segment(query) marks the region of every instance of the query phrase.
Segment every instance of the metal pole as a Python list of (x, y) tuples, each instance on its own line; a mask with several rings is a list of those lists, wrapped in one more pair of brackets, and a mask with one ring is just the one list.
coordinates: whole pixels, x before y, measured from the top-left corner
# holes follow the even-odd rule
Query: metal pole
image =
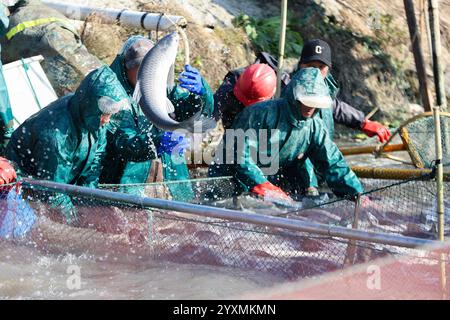
[(444, 79), (444, 72), (442, 67), (441, 56), (441, 49), (440, 26), (438, 3), (438, 0), (429, 0), (429, 16), (431, 31), (432, 52), (433, 58), (433, 68), (435, 87), (436, 93), (437, 105), (441, 107), (441, 111), (446, 111), (447, 107), (447, 102), (445, 90)]
[(404, 0), (404, 4), (410, 36), (414, 58), (418, 76), (420, 88), (421, 97), (423, 106), (426, 111), (431, 111), (431, 101), (429, 92), (423, 53), (421, 47), (420, 38), (415, 15), (413, 0)]
[(204, 217), (215, 218), (237, 222), (241, 222), (284, 229), (299, 232), (305, 232), (334, 237), (391, 245), (410, 248), (415, 248), (436, 243), (431, 240), (381, 233), (369, 232), (322, 224), (285, 218), (238, 211), (168, 200), (142, 197), (121, 193), (57, 183), (49, 181), (45, 181), (26, 179), (22, 182), (24, 187), (31, 188), (41, 187), (46, 190), (100, 200), (108, 201), (135, 206), (142, 208), (153, 208), (186, 213)]
[[(344, 262), (345, 265), (351, 265), (355, 263), (356, 250), (357, 250), (356, 246), (356, 242), (355, 240), (351, 240), (348, 242), (348, 246), (346, 252), (346, 256)], [(352, 228), (356, 230), (359, 228), (360, 211), (361, 207), (361, 197), (359, 194), (355, 202), (354, 216), (353, 219)]]
[(277, 73), (277, 86), (276, 97), (279, 98), (281, 94), (281, 87), (283, 71), (284, 64), (285, 46), (286, 33), (287, 23), (287, 10), (288, 0), (282, 0), (281, 9), (281, 26), (279, 44), (279, 55)]

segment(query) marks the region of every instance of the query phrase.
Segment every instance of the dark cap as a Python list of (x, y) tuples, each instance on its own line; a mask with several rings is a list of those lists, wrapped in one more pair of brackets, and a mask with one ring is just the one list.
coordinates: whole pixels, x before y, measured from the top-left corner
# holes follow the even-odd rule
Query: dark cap
[(151, 40), (142, 37), (137, 39), (130, 47), (128, 47), (124, 54), (124, 60), (126, 68), (129, 70), (139, 66), (142, 62), (147, 53), (153, 48), (154, 44)]
[(330, 47), (327, 42), (319, 39), (314, 39), (308, 41), (304, 44), (299, 64), (315, 61), (319, 61), (325, 64), (331, 68), (332, 64), (331, 59), (331, 51)]

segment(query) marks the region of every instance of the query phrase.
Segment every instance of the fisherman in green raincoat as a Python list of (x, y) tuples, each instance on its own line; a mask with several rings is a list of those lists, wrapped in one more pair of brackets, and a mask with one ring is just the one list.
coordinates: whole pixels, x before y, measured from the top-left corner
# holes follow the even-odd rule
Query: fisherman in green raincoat
[[(376, 135), (381, 142), (386, 142), (390, 135), (389, 130), (380, 123), (366, 119), (364, 113), (351, 106), (337, 98), (339, 90), (339, 85), (330, 72), (332, 66), (331, 49), (327, 42), (319, 39), (313, 39), (306, 42), (303, 48), (301, 57), (298, 65), (298, 69), (312, 67), (320, 69), (322, 75), (330, 91), (330, 95), (333, 101), (333, 107), (330, 109), (322, 109), (315, 115), (323, 120), (330, 135), (331, 139), (334, 139), (334, 123), (337, 122), (351, 128), (360, 130), (371, 137)], [(302, 172), (304, 184), (305, 194), (313, 196), (318, 195), (319, 180), (323, 180), (308, 158), (304, 163)]]
[[(5, 149), (11, 135), (13, 131), (13, 117), (9, 97), (5, 80), (3, 74), (3, 70), (2, 63), (0, 60), (0, 156), (4, 154)], [(9, 24), (9, 20), (7, 16), (7, 7), (0, 2), (0, 37), (3, 37), (5, 34)], [(1, 52), (1, 45), (0, 47), (0, 54)]]
[[(332, 108), (320, 109), (315, 114), (316, 117), (320, 117), (324, 122), (332, 140), (334, 139), (334, 126), (336, 122), (350, 128), (360, 130), (371, 137), (376, 135), (381, 142), (386, 142), (390, 135), (389, 130), (380, 123), (366, 119), (364, 113), (348, 104), (338, 98), (339, 86), (338, 82), (334, 79), (330, 71), (332, 66), (331, 59), (331, 48), (325, 41), (318, 39), (312, 39), (304, 43), (301, 57), (298, 65), (298, 69), (312, 67), (320, 69), (322, 75), (330, 91), (330, 95), (333, 101)], [(262, 79), (255, 78), (253, 79), (242, 79), (244, 68), (230, 71), (226, 76), (222, 84), (216, 92), (214, 96), (214, 102), (216, 106), (215, 114), (222, 119), (225, 128), (231, 125), (237, 113), (243, 110), (247, 104), (242, 98), (246, 95), (245, 90), (251, 89), (247, 94), (254, 95), (256, 89), (262, 92), (265, 90), (270, 91), (272, 87), (263, 81), (264, 76), (261, 72), (258, 76)], [(317, 189), (319, 185), (319, 180), (323, 181), (320, 176), (318, 180), (317, 172), (309, 159), (304, 162), (303, 169), (304, 193), (308, 196), (316, 196), (320, 194)], [(278, 63), (274, 57), (265, 52), (260, 52), (257, 57), (254, 64), (264, 64), (269, 66), (276, 71)], [(295, 72), (291, 75), (283, 72), (281, 76), (282, 94), (286, 85), (295, 74)], [(236, 93), (241, 97), (237, 99)], [(264, 100), (269, 99), (268, 95)]]
[[(124, 109), (129, 109), (130, 102), (127, 94), (121, 86), (115, 74), (107, 65), (90, 73), (82, 82), (76, 92), (63, 97), (52, 103), (28, 119), (14, 131), (6, 150), (6, 157), (14, 164), (19, 177), (31, 177), (37, 179), (96, 188), (100, 177), (102, 159), (105, 153), (106, 145), (106, 125), (112, 115)], [(60, 196), (51, 203), (59, 206), (64, 205), (65, 213), (71, 215), (72, 206), (69, 196)]]
[[(285, 89), (285, 94), (283, 98), (259, 103), (246, 108), (237, 116), (232, 126), (235, 131), (226, 132), (222, 143), (217, 152), (215, 162), (209, 169), (210, 176), (233, 176), (241, 188), (239, 191), (250, 191), (261, 196), (275, 199), (290, 200), (289, 196), (279, 186), (293, 195), (303, 192), (304, 181), (302, 179), (301, 169), (306, 159), (310, 158), (317, 169), (323, 174), (328, 185), (337, 196), (353, 196), (364, 191), (359, 180), (349, 167), (340, 151), (331, 139), (323, 120), (313, 115), (323, 109), (331, 108), (332, 101), (327, 87), (318, 68), (304, 68), (298, 72)], [(231, 151), (234, 157), (228, 157)]]
[[(182, 136), (176, 136), (170, 132), (165, 132), (153, 126), (147, 119), (138, 104), (133, 99), (131, 109), (117, 115), (109, 125), (107, 153), (105, 161), (108, 165), (104, 167), (101, 177), (101, 183), (118, 184), (129, 184), (146, 183), (151, 169), (152, 159), (161, 158), (163, 166), (164, 181), (183, 180), (189, 179), (189, 173), (183, 152), (174, 155), (172, 151), (176, 148), (179, 152), (186, 143)], [(213, 111), (213, 94), (208, 84), (200, 75), (196, 69), (186, 65), (180, 79), (180, 85), (174, 85), (168, 89), (167, 96), (176, 109), (172, 115), (177, 121), (182, 121), (194, 115), (200, 109), (204, 115), (211, 116)], [(135, 36), (127, 40), (111, 67), (117, 75), (119, 81), (130, 97), (133, 96), (137, 80), (137, 73), (141, 63), (146, 54), (153, 46), (153, 41), (141, 36)], [(189, 200), (194, 195), (189, 185), (184, 184), (177, 186), (168, 185), (173, 197), (178, 200)], [(165, 80), (165, 74), (161, 78)]]

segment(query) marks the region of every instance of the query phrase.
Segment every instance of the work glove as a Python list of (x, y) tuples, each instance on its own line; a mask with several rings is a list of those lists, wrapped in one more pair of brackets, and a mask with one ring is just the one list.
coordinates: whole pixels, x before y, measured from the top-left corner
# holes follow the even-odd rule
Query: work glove
[(387, 142), (390, 136), (390, 133), (388, 129), (380, 123), (368, 120), (365, 120), (362, 125), (361, 129), (364, 133), (370, 137), (377, 135), (380, 142), (385, 143), (383, 142)]
[(16, 173), (14, 169), (11, 165), (8, 160), (2, 157), (0, 157), (0, 185), (12, 183), (17, 177), (16, 178)]
[(160, 156), (163, 153), (172, 154), (175, 150), (181, 156), (184, 154), (186, 149), (190, 147), (190, 139), (185, 137), (182, 133), (168, 132), (164, 132), (157, 147), (157, 151)]
[(179, 78), (180, 84), (181, 87), (186, 89), (190, 91), (192, 93), (199, 95), (204, 95), (205, 91), (205, 89), (203, 85), (202, 78), (198, 70), (195, 68), (189, 65), (185, 65), (185, 71), (181, 73), (181, 77)]
[(25, 237), (29, 232), (37, 221), (37, 217), (32, 208), (23, 199), (19, 189), (13, 189), (6, 195), (2, 195), (0, 202), (0, 239), (19, 239)]
[(293, 202), (293, 201), (283, 190), (269, 182), (266, 182), (255, 186), (251, 191), (252, 192), (258, 195), (263, 197), (266, 200), (282, 200), (288, 202)]

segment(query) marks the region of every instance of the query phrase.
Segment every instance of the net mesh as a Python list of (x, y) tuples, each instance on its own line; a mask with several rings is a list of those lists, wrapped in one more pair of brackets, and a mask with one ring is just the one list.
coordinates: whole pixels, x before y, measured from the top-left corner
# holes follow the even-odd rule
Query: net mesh
[[(400, 135), (407, 148), (413, 163), (420, 168), (431, 168), (436, 158), (435, 141), (435, 129), (433, 116), (427, 116), (411, 122), (400, 131)], [(448, 167), (450, 164), (450, 117), (442, 115), (440, 118), (442, 147), (443, 151), (443, 165)]]
[[(410, 257), (419, 266), (437, 265), (436, 257), (428, 253), (427, 249), (409, 249), (401, 247), (320, 235), (309, 232), (294, 232), (279, 228), (260, 226), (247, 223), (195, 216), (180, 212), (167, 211), (88, 197), (74, 196), (47, 190), (42, 187), (23, 187), (21, 196), (40, 218), (40, 233), (34, 241), (51, 251), (66, 250), (112, 255), (130, 254), (170, 262), (230, 267), (266, 272), (287, 279), (293, 279), (316, 276), (330, 271), (341, 270), (347, 266), (371, 261), (384, 256)], [(191, 202), (241, 210), (351, 228), (432, 239), (436, 239), (435, 196), (435, 182), (431, 180), (393, 181), (363, 180), (369, 201), (355, 209), (355, 202), (333, 198), (304, 201), (302, 210), (279, 206), (247, 195), (229, 198), (217, 198), (211, 191), (213, 186), (230, 192), (234, 190), (232, 179), (227, 178), (217, 179), (203, 179), (179, 182), (184, 184), (189, 183), (196, 196)], [(158, 195), (170, 199), (167, 183), (120, 186), (103, 186), (104, 190), (120, 192), (141, 196)], [(70, 200), (70, 209), (67, 201), (56, 201), (57, 205), (51, 202), (61, 198)], [(67, 209), (71, 211), (71, 220), (67, 220)]]

